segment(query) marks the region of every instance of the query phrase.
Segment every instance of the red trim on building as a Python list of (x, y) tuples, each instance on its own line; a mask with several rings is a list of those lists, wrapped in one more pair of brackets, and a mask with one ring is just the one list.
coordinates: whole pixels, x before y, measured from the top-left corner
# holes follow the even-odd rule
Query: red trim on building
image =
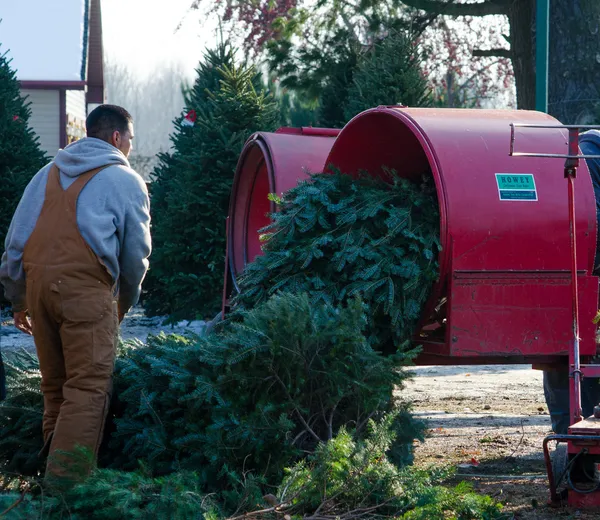
[(54, 90), (60, 89), (73, 90), (85, 90), (86, 86), (86, 81), (53, 81), (23, 80), (19, 82), (22, 89), (31, 89)]
[(59, 146), (61, 149), (67, 146), (67, 123), (66, 100), (66, 89), (60, 89), (59, 92)]

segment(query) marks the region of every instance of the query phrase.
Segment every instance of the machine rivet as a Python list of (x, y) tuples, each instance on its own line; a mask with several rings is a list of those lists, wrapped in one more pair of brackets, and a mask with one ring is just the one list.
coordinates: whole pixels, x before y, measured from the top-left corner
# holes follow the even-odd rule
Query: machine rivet
[(452, 340), (453, 342), (457, 342), (458, 341), (458, 337), (454, 336), (453, 335)]

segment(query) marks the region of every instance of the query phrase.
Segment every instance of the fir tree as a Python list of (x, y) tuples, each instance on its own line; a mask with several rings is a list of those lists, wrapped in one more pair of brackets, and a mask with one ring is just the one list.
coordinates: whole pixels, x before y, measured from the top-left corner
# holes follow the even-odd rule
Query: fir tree
[(10, 360), (6, 362), (7, 382), (7, 398), (0, 403), (0, 472), (18, 473), (24, 475), (34, 475), (43, 469), (43, 461), (37, 456), (43, 444), (42, 426), (43, 406), (43, 397), (40, 389), (41, 379), (38, 360), (36, 356), (24, 350), (13, 353)]
[(401, 104), (412, 107), (427, 106), (430, 102), (430, 96), (426, 78), (424, 77), (420, 67), (421, 58), (418, 46), (410, 33), (401, 31), (393, 31), (375, 45), (359, 64), (353, 76), (352, 84), (348, 91), (348, 101), (345, 107), (345, 116), (347, 121), (362, 111), (382, 105), (396, 105)]
[(245, 141), (254, 131), (275, 129), (280, 117), (276, 104), (262, 86), (261, 77), (253, 66), (236, 63), (234, 50), (227, 44), (221, 44), (218, 48), (207, 52), (198, 70), (198, 77), (186, 100), (186, 111), (194, 110), (197, 117), (194, 127), (183, 126), (180, 120), (175, 121), (176, 131), (172, 138), (174, 149), (173, 153), (161, 154), (152, 189), (152, 206), (154, 250), (146, 287), (145, 305), (149, 314), (169, 314), (174, 319), (210, 318), (219, 308), (223, 280), (225, 247), (225, 225), (233, 177), (239, 154)]
[(438, 279), (439, 219), (435, 190), (429, 177), (420, 185), (401, 178), (391, 171), (385, 181), (363, 173), (356, 179), (340, 173), (316, 175), (285, 194), (280, 211), (272, 215), (273, 223), (262, 231), (265, 241), (263, 246), (264, 254), (248, 265), (239, 279), (241, 291), (235, 302), (243, 308), (251, 308), (278, 292), (307, 293), (314, 304), (322, 302), (335, 306), (346, 302), (358, 293), (367, 307), (369, 343), (374, 349), (388, 353), (399, 350), (411, 352), (410, 342), (433, 283)]
[[(38, 170), (48, 161), (39, 146), (38, 139), (28, 124), (31, 113), (28, 102), (21, 97), (19, 84), (14, 71), (10, 68), (10, 60), (7, 54), (2, 54), (0, 49), (0, 201), (0, 256), (4, 251), (5, 239), (12, 217), (25, 188), (28, 183)], [(3, 297), (0, 293), (0, 304)]]
[[(344, 425), (352, 423), (357, 435), (364, 435), (368, 416), (377, 416), (393, 407), (392, 390), (403, 385), (407, 373), (396, 369), (397, 359), (381, 357), (369, 346), (362, 333), (366, 320), (361, 301), (352, 300), (347, 307), (337, 308), (324, 304), (311, 305), (308, 296), (288, 294), (274, 297), (252, 309), (241, 313), (238, 321), (225, 322), (220, 332), (192, 340), (163, 337), (151, 339), (148, 347), (129, 350), (118, 362), (115, 393), (125, 405), (110, 447), (114, 467), (134, 468), (138, 459), (146, 460), (157, 474), (169, 473), (180, 468), (196, 470), (201, 467), (207, 482), (217, 485), (240, 478), (244, 467), (250, 467), (273, 484), (281, 475), (282, 468), (329, 439)], [(398, 442), (411, 445), (413, 439), (420, 436), (421, 424), (410, 416), (408, 405), (396, 404), (404, 412), (397, 427), (402, 433)], [(408, 451), (400, 463), (405, 464), (411, 459)]]
[(319, 446), (316, 452), (287, 471), (287, 475), (277, 491), (277, 499), (280, 504), (280, 512), (297, 518), (314, 518), (318, 512), (318, 518), (366, 518), (373, 519), (390, 518), (409, 520), (477, 519), (486, 520), (501, 518), (501, 506), (488, 497), (476, 494), (470, 485), (462, 483), (454, 488), (447, 488), (439, 485), (453, 473), (449, 468), (421, 470), (410, 467), (400, 469), (389, 461), (388, 454), (397, 436), (393, 426), (395, 419), (394, 414), (389, 414), (378, 421), (370, 421), (367, 435), (359, 439), (344, 428), (330, 441)]
[(285, 478), (275, 486), (261, 487), (261, 481), (248, 466), (242, 477), (213, 493), (207, 494), (200, 473), (178, 471), (163, 477), (153, 477), (144, 465), (130, 472), (103, 469), (94, 471), (86, 481), (58, 495), (40, 494), (36, 479), (15, 479), (4, 486), (10, 491), (0, 494), (0, 509), (8, 520), (27, 520), (31, 518), (54, 520), (73, 519), (124, 520), (145, 518), (181, 520), (196, 519), (215, 520), (226, 517), (247, 518), (359, 518), (371, 520), (394, 518), (409, 520), (444, 520), (449, 518), (489, 520), (504, 518), (501, 506), (489, 497), (473, 491), (472, 486), (463, 482), (453, 487), (445, 484), (454, 472), (448, 467), (424, 470), (411, 467), (399, 468), (390, 462), (388, 454), (395, 441), (395, 413), (369, 421), (367, 431), (362, 437), (344, 426), (336, 436), (318, 446), (310, 456), (285, 469)]
[[(99, 464), (116, 469), (135, 470), (142, 460), (152, 475), (170, 474), (181, 469), (196, 471), (207, 489), (227, 488), (243, 476), (244, 468), (250, 468), (270, 485), (277, 485), (283, 469), (333, 437), (340, 428), (350, 425), (358, 438), (365, 435), (368, 418), (382, 416), (386, 411), (397, 410), (395, 460), (400, 466), (410, 462), (412, 441), (421, 436), (423, 425), (411, 416), (409, 405), (392, 400), (392, 391), (401, 387), (409, 374), (398, 367), (399, 358), (381, 356), (369, 346), (363, 333), (367, 320), (362, 302), (356, 298), (337, 308), (323, 303), (313, 305), (306, 295), (283, 294), (272, 298), (249, 311), (240, 312), (237, 320), (223, 323), (218, 330), (206, 336), (187, 339), (175, 336), (150, 337), (147, 345), (131, 344), (121, 349), (117, 358), (114, 382), (114, 397), (110, 420), (116, 426), (107, 428), (111, 438), (101, 446)], [(39, 389), (39, 372), (35, 358), (22, 352), (9, 366), (10, 399), (0, 404), (0, 470), (32, 475), (43, 470), (43, 462), (37, 455), (42, 446), (41, 431), (42, 398)]]
[(340, 30), (331, 39), (332, 54), (329, 58), (328, 75), (321, 93), (319, 103), (319, 124), (324, 127), (341, 128), (346, 124), (347, 120), (345, 112), (345, 108), (348, 102), (349, 91), (353, 82), (353, 77), (357, 69), (360, 58), (357, 43), (349, 39), (346, 31)]

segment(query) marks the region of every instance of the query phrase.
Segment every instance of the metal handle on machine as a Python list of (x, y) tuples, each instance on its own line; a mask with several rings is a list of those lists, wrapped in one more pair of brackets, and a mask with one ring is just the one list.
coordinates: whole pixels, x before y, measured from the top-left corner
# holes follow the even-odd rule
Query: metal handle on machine
[(571, 138), (572, 130), (577, 130), (576, 134), (579, 135), (579, 130), (586, 129), (596, 129), (600, 130), (600, 125), (589, 125), (585, 126), (577, 125), (550, 125), (532, 124), (510, 123), (511, 131), (509, 156), (518, 157), (533, 157), (554, 158), (577, 159), (585, 158), (586, 159), (600, 159), (600, 155), (579, 155), (577, 147), (572, 154), (569, 148), (569, 154), (551, 154), (528, 152), (515, 152), (515, 137), (516, 139), (515, 129), (520, 128), (552, 129), (557, 130), (565, 129), (569, 130), (569, 135)]

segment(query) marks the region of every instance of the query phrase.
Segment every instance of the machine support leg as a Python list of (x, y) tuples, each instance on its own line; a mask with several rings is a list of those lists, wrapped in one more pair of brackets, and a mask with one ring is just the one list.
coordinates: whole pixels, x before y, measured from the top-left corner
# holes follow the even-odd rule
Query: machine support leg
[(573, 424), (581, 420), (581, 376), (580, 361), (579, 328), (578, 296), (577, 275), (576, 232), (575, 217), (574, 182), (574, 176), (568, 175), (570, 237), (571, 243), (571, 273), (572, 295), (573, 329), (573, 348), (570, 352), (569, 366), (573, 367), (571, 384), (570, 403), (570, 424)]
[(229, 260), (229, 215), (226, 219), (226, 248), (225, 255), (224, 278), (222, 300), (221, 319), (225, 319), (226, 308), (227, 302), (228, 292)]
[[(570, 421), (571, 425), (581, 420), (581, 379), (582, 373), (580, 368), (579, 307), (578, 294), (577, 271), (576, 228), (575, 199), (575, 189), (574, 182), (576, 177), (579, 158), (568, 158), (565, 163), (564, 175), (568, 182), (568, 198), (571, 256), (572, 311), (573, 315), (573, 348), (569, 354), (569, 366), (573, 366), (570, 397)], [(577, 128), (569, 129), (569, 155), (578, 155), (579, 132)]]
[(545, 438), (543, 442), (543, 452), (547, 471), (550, 490), (550, 498), (551, 502), (555, 504), (561, 501), (557, 492), (557, 486), (554, 475), (552, 465), (551, 459), (549, 451), (548, 444), (551, 440), (556, 440), (556, 436), (552, 435)]

